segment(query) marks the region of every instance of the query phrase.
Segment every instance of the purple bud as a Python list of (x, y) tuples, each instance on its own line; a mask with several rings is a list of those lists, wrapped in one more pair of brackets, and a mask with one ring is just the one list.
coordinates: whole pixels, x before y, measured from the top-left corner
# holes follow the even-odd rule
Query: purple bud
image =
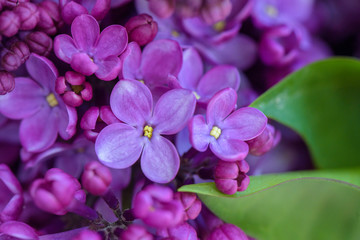
[(36, 232), (33, 228), (26, 224), (22, 222), (14, 221), (10, 221), (3, 223), (0, 227), (0, 233), (4, 234), (4, 235), (9, 237), (7, 238), (3, 238), (1, 239), (21, 240), (38, 240), (39, 238), (38, 234)]
[(30, 2), (20, 3), (15, 9), (14, 12), (19, 16), (21, 24), (20, 29), (21, 30), (30, 30), (34, 29), (39, 21), (39, 13), (36, 5)]
[(244, 232), (241, 229), (234, 225), (225, 223), (214, 229), (211, 233), (206, 239), (207, 240), (220, 240), (218, 239), (227, 240), (248, 240), (248, 238)]
[(62, 21), (58, 4), (54, 2), (49, 0), (46, 0), (38, 4), (39, 15), (40, 19), (38, 23), (38, 27), (44, 32), (50, 35), (52, 35), (56, 34), (57, 30), (57, 28), (61, 26), (63, 22)]
[(47, 56), (50, 52), (52, 49), (53, 44), (52, 40), (47, 34), (43, 32), (37, 31), (38, 32), (33, 32), (27, 35), (25, 39), (25, 41), (29, 47), (30, 51), (34, 53), (38, 54), (42, 56)]
[(100, 240), (102, 239), (100, 235), (96, 232), (91, 230), (86, 229), (82, 231), (77, 235), (73, 238), (71, 239), (74, 240)]
[(4, 0), (5, 4), (6, 7), (10, 8), (14, 8), (18, 6), (20, 4), (25, 2), (29, 2), (29, 0)]
[(22, 60), (20, 56), (11, 51), (7, 51), (7, 53), (2, 57), (1, 62), (2, 67), (7, 71), (13, 71), (17, 69), (22, 64)]
[(4, 95), (9, 92), (10, 92), (14, 89), (15, 85), (14, 76), (10, 73), (6, 71), (0, 71), (0, 95)]
[(137, 42), (140, 46), (144, 46), (150, 42), (154, 39), (156, 35), (158, 30), (158, 26), (156, 22), (154, 21), (153, 21), (152, 17), (146, 14), (140, 14), (129, 19), (129, 20), (125, 25), (125, 29), (126, 27), (129, 37), (129, 41), (133, 41)]
[(185, 211), (184, 218), (185, 221), (189, 219), (196, 219), (199, 214), (201, 210), (202, 206), (201, 201), (197, 198), (196, 194), (192, 193), (178, 192), (175, 194), (175, 198), (180, 200), (183, 206)]
[(197, 233), (195, 229), (189, 224), (186, 222), (183, 223), (178, 225), (174, 227), (166, 229), (162, 229), (157, 232), (159, 236), (165, 237), (162, 239), (177, 240), (198, 240)]
[(231, 13), (232, 5), (231, 1), (229, 0), (204, 0), (205, 2), (201, 10), (201, 15), (203, 19), (207, 24), (211, 25), (223, 20)]
[(155, 238), (149, 233), (148, 233), (146, 229), (142, 226), (134, 224), (131, 224), (127, 229), (123, 231), (120, 238), (118, 239), (127, 240), (152, 240)]
[(29, 48), (26, 43), (21, 41), (18, 41), (11, 45), (10, 51), (11, 51), (20, 57), (22, 65), (29, 57), (30, 55), (30, 52)]
[(101, 164), (97, 161), (92, 161), (88, 163), (84, 166), (84, 171), (81, 178), (82, 184), (85, 190), (96, 196), (100, 196), (104, 194), (108, 189), (111, 183), (112, 179), (112, 175), (109, 169), (105, 166)]
[(228, 162), (219, 160), (215, 168), (215, 183), (217, 188), (222, 192), (226, 194), (233, 194), (239, 191), (245, 191), (249, 183), (249, 178), (246, 174), (249, 170), (249, 166), (246, 161), (243, 160), (234, 162)]
[(43, 179), (38, 179), (33, 182), (30, 188), (30, 194), (33, 199), (36, 206), (41, 209), (48, 212), (58, 215), (63, 215), (67, 213), (67, 209), (75, 198), (77, 193), (81, 187), (80, 183), (75, 178), (59, 169), (53, 168), (47, 171)]
[(161, 18), (166, 18), (170, 17), (173, 13), (175, 9), (175, 0), (149, 0), (149, 9), (156, 15)]
[(271, 150), (271, 149), (277, 145), (280, 140), (281, 136), (280, 132), (275, 130), (275, 129), (272, 125), (268, 124), (267, 125), (263, 132), (257, 137), (247, 142), (249, 146), (249, 153), (256, 156), (260, 156)]
[(0, 33), (3, 35), (7, 37), (11, 37), (15, 35), (19, 31), (20, 25), (20, 20), (19, 16), (12, 11), (6, 10), (8, 11), (3, 11), (0, 16)]
[(133, 204), (134, 215), (144, 221), (147, 225), (158, 228), (166, 228), (175, 226), (180, 223), (183, 219), (183, 213), (184, 209), (180, 201), (174, 198), (173, 192), (170, 188), (157, 185), (149, 185), (143, 190), (138, 193), (135, 197)]

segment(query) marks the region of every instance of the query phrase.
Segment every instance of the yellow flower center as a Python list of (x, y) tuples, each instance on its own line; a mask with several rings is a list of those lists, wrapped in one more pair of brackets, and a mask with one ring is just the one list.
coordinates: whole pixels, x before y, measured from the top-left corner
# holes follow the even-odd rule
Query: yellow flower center
[(267, 5), (265, 10), (267, 14), (271, 17), (276, 17), (278, 15), (278, 11), (276, 7), (275, 9), (275, 7), (271, 5)]
[(224, 30), (225, 26), (226, 26), (226, 22), (224, 21), (220, 21), (218, 22), (213, 25), (213, 29), (219, 32), (223, 30)]
[(49, 106), (54, 107), (58, 105), (58, 102), (54, 94), (52, 93), (51, 93), (46, 97), (47, 103), (48, 101)]
[(195, 96), (198, 101), (200, 98), (200, 96), (197, 92), (193, 91), (193, 93)]
[(143, 130), (144, 136), (149, 137), (147, 138), (151, 139), (153, 131), (153, 128), (150, 126), (146, 125)]
[(212, 130), (210, 131), (210, 135), (214, 137), (216, 138), (214, 139), (218, 139), (220, 137), (221, 133), (221, 129), (216, 126), (213, 126)]
[(174, 30), (172, 30), (171, 33), (172, 36), (175, 37), (179, 37), (180, 35), (180, 33), (178, 31)]

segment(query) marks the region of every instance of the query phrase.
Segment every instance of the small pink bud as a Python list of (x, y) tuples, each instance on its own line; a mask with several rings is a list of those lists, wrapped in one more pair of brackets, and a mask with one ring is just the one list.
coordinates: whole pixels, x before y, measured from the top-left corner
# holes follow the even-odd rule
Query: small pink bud
[(148, 233), (146, 229), (142, 226), (134, 224), (131, 224), (126, 230), (122, 232), (120, 239), (125, 240), (152, 240), (155, 238), (149, 233)]
[(20, 20), (19, 16), (12, 11), (6, 10), (7, 11), (3, 11), (0, 16), (0, 33), (7, 37), (11, 37), (15, 35), (19, 31), (20, 25)]
[(20, 56), (11, 51), (7, 51), (7, 53), (2, 57), (1, 62), (2, 67), (7, 71), (13, 71), (17, 69), (22, 64), (22, 60)]
[(36, 5), (30, 2), (20, 3), (15, 9), (14, 12), (19, 16), (21, 24), (20, 29), (21, 30), (33, 30), (39, 21), (39, 13)]
[(196, 194), (192, 193), (178, 192), (175, 194), (175, 198), (180, 200), (183, 205), (185, 211), (184, 218), (185, 221), (189, 219), (196, 219), (199, 214), (201, 210), (202, 206), (201, 201), (197, 198)]
[(130, 18), (128, 22), (125, 25), (125, 29), (126, 27), (129, 37), (129, 41), (133, 41), (137, 42), (140, 46), (143, 46), (152, 41), (155, 37), (157, 33), (158, 29), (157, 22), (153, 21), (152, 17), (146, 14), (140, 14), (140, 15)]
[(10, 73), (6, 71), (0, 71), (0, 95), (4, 95), (9, 92), (10, 92), (14, 89), (15, 85), (14, 76)]
[(47, 56), (50, 52), (52, 49), (53, 44), (52, 40), (48, 35), (43, 32), (37, 31), (38, 32), (33, 32), (27, 35), (25, 39), (25, 41), (29, 47), (30, 51), (40, 55), (43, 56)]
[(38, 4), (38, 7), (40, 19), (38, 23), (38, 27), (44, 32), (50, 35), (52, 35), (56, 34), (57, 30), (57, 28), (61, 26), (63, 23), (60, 14), (60, 12), (58, 4), (54, 2), (49, 0), (46, 0)]
[(89, 192), (94, 195), (96, 196), (100, 196), (104, 194), (108, 189), (111, 183), (112, 179), (112, 175), (110, 171), (107, 167), (96, 161), (91, 161), (85, 165), (84, 171), (81, 178), (83, 187)]
[(269, 151), (277, 145), (280, 140), (281, 136), (281, 133), (275, 130), (275, 129), (272, 125), (268, 124), (267, 125), (263, 132), (257, 137), (249, 141), (246, 142), (249, 146), (249, 153), (256, 156), (260, 156), (264, 154)]
[(20, 57), (22, 65), (26, 60), (27, 60), (30, 54), (30, 52), (29, 48), (26, 43), (21, 41), (18, 41), (11, 45), (10, 51), (11, 51)]
[(175, 0), (149, 0), (149, 9), (160, 18), (167, 18), (171, 16), (174, 12), (175, 8)]
[(214, 229), (211, 233), (206, 239), (207, 240), (220, 240), (218, 239), (227, 240), (248, 240), (248, 238), (244, 232), (241, 229), (234, 225), (225, 223), (226, 224), (223, 224)]

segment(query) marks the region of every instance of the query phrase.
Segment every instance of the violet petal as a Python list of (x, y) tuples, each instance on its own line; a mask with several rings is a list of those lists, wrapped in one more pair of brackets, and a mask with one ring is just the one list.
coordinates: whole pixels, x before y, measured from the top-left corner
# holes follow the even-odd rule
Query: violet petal
[(99, 25), (95, 18), (90, 15), (84, 15), (86, 14), (76, 17), (72, 23), (71, 27), (71, 31), (73, 38), (79, 49), (83, 50), (87, 52), (92, 51), (97, 41), (100, 34), (100, 30)]
[(71, 63), (71, 61), (73, 54), (80, 52), (79, 51), (76, 46), (73, 39), (68, 35), (64, 34), (63, 34), (55, 37), (54, 42), (54, 51), (57, 57), (67, 63)]
[(248, 145), (244, 142), (240, 140), (230, 139), (225, 138), (222, 134), (218, 139), (213, 138), (210, 144), (210, 148), (213, 153), (219, 158), (222, 160), (227, 161), (237, 161), (242, 160), (247, 156), (249, 149)]
[(234, 109), (236, 104), (237, 99), (237, 95), (234, 89), (230, 88), (227, 88), (220, 91), (213, 96), (210, 101), (207, 107), (206, 117), (208, 125), (210, 126), (217, 125), (223, 121)]
[(119, 25), (111, 25), (102, 31), (98, 40), (94, 54), (94, 58), (99, 59), (103, 59), (109, 56), (116, 55), (114, 56), (119, 56), (125, 49), (127, 45), (128, 39), (127, 33), (125, 28)]

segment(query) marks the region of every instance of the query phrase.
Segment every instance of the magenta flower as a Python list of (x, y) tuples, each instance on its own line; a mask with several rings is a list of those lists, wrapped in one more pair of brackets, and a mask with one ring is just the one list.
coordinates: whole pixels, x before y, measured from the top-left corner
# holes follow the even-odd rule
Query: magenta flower
[(141, 155), (141, 168), (146, 177), (155, 182), (164, 183), (171, 181), (178, 172), (180, 162), (178, 153), (174, 145), (160, 134), (169, 135), (175, 134), (184, 128), (193, 114), (195, 108), (196, 100), (192, 92), (184, 89), (177, 89), (171, 90), (161, 96), (153, 110), (153, 101), (151, 92), (145, 85), (138, 81), (132, 80), (121, 80), (115, 85), (110, 98), (110, 106), (115, 116), (124, 123), (114, 123), (104, 128), (99, 134), (95, 143), (95, 150), (99, 159), (103, 164), (113, 168), (126, 168), (134, 164)]
[(241, 108), (233, 112), (235, 108), (237, 97), (236, 91), (230, 88), (227, 88), (218, 92), (209, 102), (206, 113), (206, 119), (201, 115), (197, 115), (192, 118), (189, 124), (190, 137), (190, 141), (193, 147), (197, 150), (203, 152), (207, 149), (209, 144), (211, 150), (216, 156), (225, 161), (235, 161), (242, 160), (248, 155), (249, 147), (244, 141), (252, 139), (256, 137), (262, 133), (266, 126), (267, 120), (266, 116), (260, 111), (254, 108), (248, 107)]
[(121, 68), (121, 62), (118, 57), (126, 48), (128, 40), (126, 29), (119, 25), (112, 25), (104, 29), (100, 35), (100, 30), (99, 25), (95, 18), (89, 15), (82, 15), (75, 18), (71, 26), (72, 38), (70, 36), (63, 34), (56, 37), (54, 41), (54, 51), (57, 57), (67, 63), (69, 63), (74, 70), (84, 75), (89, 76), (95, 73), (98, 78), (107, 81), (112, 80), (116, 78)]
[(0, 112), (7, 117), (11, 119), (22, 119), (19, 132), (21, 144), (27, 151), (34, 152), (40, 152), (50, 147), (55, 141), (59, 132), (62, 138), (66, 140), (71, 138), (74, 134), (76, 130), (77, 115), (75, 108), (67, 107), (61, 98), (55, 91), (55, 81), (58, 75), (57, 70), (53, 64), (48, 59), (32, 54), (26, 63), (27, 70), (31, 78), (23, 77), (19, 77), (15, 79), (16, 83), (16, 87), (12, 92), (0, 97)]
[(3, 223), (0, 227), (0, 239), (24, 240), (38, 240), (39, 236), (33, 228), (26, 224), (22, 222), (14, 221), (10, 221)]

